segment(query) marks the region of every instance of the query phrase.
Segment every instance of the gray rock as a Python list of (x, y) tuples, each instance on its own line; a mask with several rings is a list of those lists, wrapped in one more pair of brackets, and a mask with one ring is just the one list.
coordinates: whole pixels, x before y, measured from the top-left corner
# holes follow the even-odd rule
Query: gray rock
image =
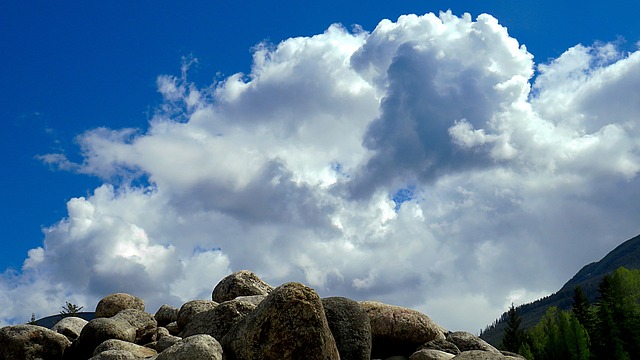
[(255, 274), (247, 270), (240, 270), (222, 279), (215, 287), (212, 293), (212, 300), (219, 303), (234, 299), (239, 296), (264, 295), (268, 295), (273, 289), (273, 287), (262, 280)]
[(469, 351), (464, 351), (452, 358), (454, 360), (503, 360), (506, 358), (502, 354), (488, 351), (478, 350), (471, 350)]
[(173, 307), (169, 305), (163, 304), (157, 311), (154, 316), (159, 326), (164, 326), (172, 322), (176, 322), (178, 317), (179, 308)]
[(342, 297), (330, 297), (321, 299), (329, 327), (334, 338), (341, 358), (353, 360), (369, 360), (371, 352), (371, 330), (369, 318), (360, 304), (353, 300)]
[(314, 290), (299, 283), (287, 283), (275, 289), (259, 304), (257, 308), (232, 327), (222, 340), (226, 360), (296, 360), (300, 359), (313, 360), (329, 360), (340, 359), (335, 341), (329, 328), (321, 301), (318, 295)]
[(78, 317), (70, 316), (61, 319), (50, 329), (65, 336), (72, 342), (76, 340), (79, 336), (83, 328), (89, 321)]
[(419, 346), (436, 339), (444, 339), (443, 329), (434, 322), (426, 315), (414, 310), (392, 305), (369, 301), (360, 302), (370, 319), (372, 338), (372, 358), (385, 358), (389, 356), (400, 355), (408, 357), (416, 351)]
[(522, 359), (526, 360), (527, 359), (523, 356), (519, 354), (507, 351), (501, 350), (499, 351), (504, 355), (506, 359)]
[(0, 328), (0, 359), (5, 360), (33, 360), (37, 359), (48, 360), (54, 360), (61, 359), (66, 348), (71, 345), (71, 341), (61, 334), (46, 328), (34, 325), (16, 325)]
[(497, 354), (501, 354), (500, 351), (482, 339), (470, 333), (462, 331), (452, 332), (447, 335), (446, 340), (456, 345), (460, 350), (462, 352), (473, 350), (478, 350), (491, 352)]
[(95, 318), (106, 317), (112, 317), (122, 310), (127, 309), (136, 309), (142, 311), (146, 310), (143, 300), (132, 295), (124, 293), (116, 293), (107, 296), (99, 301), (95, 311)]
[(181, 340), (177, 343), (163, 351), (157, 356), (156, 360), (222, 360), (222, 348), (219, 342), (210, 336), (205, 334), (201, 334), (185, 338)]
[(165, 327), (169, 332), (172, 335), (179, 335), (180, 331), (180, 329), (178, 326), (177, 322), (172, 322), (166, 325), (165, 326)]
[(449, 353), (453, 355), (457, 355), (461, 352), (459, 348), (454, 344), (450, 342), (445, 339), (437, 339), (426, 343), (418, 348), (418, 350), (424, 349), (428, 349), (437, 350)]
[(410, 356), (409, 360), (449, 360), (456, 356), (450, 353), (439, 350), (431, 349), (421, 349), (416, 352)]
[(156, 351), (161, 352), (162, 352), (168, 348), (178, 343), (183, 339), (177, 336), (170, 335), (168, 336), (164, 336), (158, 339), (156, 343)]
[(218, 303), (210, 300), (193, 300), (189, 301), (182, 305), (178, 313), (177, 320), (178, 329), (182, 330), (191, 320), (195, 314), (209, 310), (211, 310), (218, 306)]
[(147, 347), (124, 341), (115, 339), (109, 339), (100, 344), (94, 351), (93, 355), (95, 356), (103, 352), (110, 350), (122, 350), (127, 351), (137, 358), (145, 358), (157, 355), (156, 351)]
[(137, 360), (139, 359), (130, 352), (125, 350), (108, 350), (95, 355), (88, 360)]
[(232, 326), (239, 321), (256, 308), (259, 301), (252, 301), (254, 297), (239, 297), (235, 299), (221, 303), (213, 309), (195, 314), (180, 334), (182, 338), (198, 334), (207, 334), (217, 339), (222, 339)]
[(83, 329), (76, 343), (74, 351), (80, 358), (86, 358), (90, 356), (98, 345), (107, 340), (115, 339), (140, 344), (148, 343), (155, 340), (157, 324), (156, 320), (152, 315), (136, 309), (126, 309), (121, 311), (114, 316), (109, 318), (97, 318), (89, 322)]

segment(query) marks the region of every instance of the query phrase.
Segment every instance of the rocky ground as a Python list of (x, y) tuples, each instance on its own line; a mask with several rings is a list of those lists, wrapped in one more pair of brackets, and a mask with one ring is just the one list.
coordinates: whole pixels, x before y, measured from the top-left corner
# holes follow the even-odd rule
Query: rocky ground
[(51, 329), (33, 325), (17, 325), (0, 328), (0, 360), (28, 359), (61, 360), (118, 360), (141, 359), (164, 360), (267, 360), (271, 359), (342, 360), (386, 359), (390, 360), (503, 359), (522, 359), (518, 355), (501, 352), (476, 336), (465, 332), (450, 332), (435, 323), (426, 315), (410, 309), (371, 301), (358, 302), (342, 297), (320, 298), (313, 289), (299, 283), (287, 283), (274, 288), (249, 271), (242, 270), (226, 277), (213, 289), (212, 300), (193, 300), (182, 305), (179, 309), (164, 304), (154, 315), (145, 312), (144, 301), (130, 294), (112, 294), (101, 300), (96, 307), (96, 318), (89, 322), (76, 317), (65, 317)]

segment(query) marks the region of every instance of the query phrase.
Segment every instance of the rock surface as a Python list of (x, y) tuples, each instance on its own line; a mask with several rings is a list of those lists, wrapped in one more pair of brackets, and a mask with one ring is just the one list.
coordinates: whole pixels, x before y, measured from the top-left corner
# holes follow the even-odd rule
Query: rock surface
[(136, 309), (126, 309), (109, 318), (97, 318), (89, 322), (83, 329), (78, 339), (74, 344), (74, 357), (79, 358), (86, 358), (90, 356), (98, 345), (107, 340), (114, 339), (141, 344), (152, 342), (155, 338), (157, 323), (152, 315)]
[(154, 316), (159, 326), (165, 326), (169, 323), (176, 322), (178, 317), (179, 309), (169, 305), (163, 304), (157, 311)]
[(500, 351), (482, 339), (470, 333), (462, 331), (457, 331), (459, 332), (454, 332), (447, 335), (446, 340), (451, 343), (455, 344), (460, 350), (462, 352), (474, 350), (480, 350), (495, 353), (501, 355)]
[(157, 356), (156, 360), (222, 360), (223, 352), (221, 345), (217, 340), (208, 335), (202, 334), (185, 338), (172, 346), (163, 351)]
[(177, 320), (178, 329), (183, 330), (196, 314), (205, 311), (214, 309), (219, 303), (209, 300), (193, 300), (187, 302), (181, 306), (178, 313)]
[(65, 349), (71, 345), (71, 341), (61, 334), (46, 328), (34, 325), (15, 325), (13, 326), (7, 326), (0, 329), (0, 359), (5, 360), (33, 360), (37, 359), (50, 360), (62, 359)]
[(158, 355), (156, 351), (147, 347), (124, 341), (115, 339), (109, 339), (100, 344), (94, 351), (93, 356), (97, 355), (100, 353), (110, 350), (123, 350), (129, 352), (137, 358), (144, 358), (153, 356)]
[(408, 357), (416, 351), (418, 347), (432, 340), (439, 339), (445, 339), (442, 328), (435, 323), (426, 315), (417, 311), (397, 306), (370, 301), (360, 302), (370, 319), (372, 338), (372, 345), (371, 358), (385, 358), (398, 355)]
[(273, 289), (273, 287), (265, 282), (252, 272), (247, 270), (241, 270), (222, 279), (215, 287), (212, 293), (212, 300), (220, 303), (225, 301), (232, 300), (240, 296), (263, 295), (268, 295)]
[(331, 297), (329, 298), (323, 298), (322, 301), (329, 327), (336, 343), (341, 359), (360, 360), (358, 359), (366, 360), (370, 359), (371, 349), (371, 328), (369, 318), (367, 314), (359, 303), (353, 300), (342, 297)]
[(456, 356), (450, 353), (438, 350), (432, 349), (421, 349), (410, 356), (409, 360), (449, 360)]
[(428, 349), (437, 350), (449, 353), (453, 355), (457, 355), (461, 352), (459, 348), (453, 343), (445, 339), (437, 339), (429, 342), (421, 346), (418, 350), (424, 349)]
[(87, 320), (78, 317), (70, 316), (62, 319), (50, 329), (65, 336), (72, 342), (76, 340), (79, 336), (83, 328), (88, 322)]
[(96, 307), (95, 314), (95, 318), (106, 317), (111, 317), (115, 315), (119, 312), (126, 309), (136, 309), (141, 311), (145, 311), (145, 305), (143, 300), (132, 295), (124, 293), (116, 293), (107, 296), (100, 300)]
[(198, 334), (207, 334), (217, 339), (222, 339), (233, 325), (239, 321), (256, 308), (260, 301), (253, 301), (252, 297), (239, 297), (235, 299), (221, 303), (213, 309), (197, 313), (192, 317), (190, 323), (189, 321), (179, 336), (183, 337), (187, 337)]
[(247, 360), (296, 359), (319, 360), (340, 359), (335, 341), (330, 331), (320, 298), (314, 290), (299, 283), (287, 283), (275, 289), (258, 305), (256, 309), (231, 328), (227, 334), (222, 340), (226, 360)]

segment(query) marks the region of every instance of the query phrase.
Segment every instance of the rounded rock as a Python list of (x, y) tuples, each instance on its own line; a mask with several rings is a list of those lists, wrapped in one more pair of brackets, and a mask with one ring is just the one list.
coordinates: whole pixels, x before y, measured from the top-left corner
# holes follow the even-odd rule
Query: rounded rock
[(247, 270), (240, 270), (222, 279), (215, 287), (212, 293), (212, 300), (221, 303), (225, 301), (232, 300), (240, 296), (263, 295), (268, 295), (273, 289), (273, 287), (265, 282), (252, 272)]
[(124, 293), (116, 293), (107, 296), (100, 300), (95, 311), (95, 318), (107, 317), (111, 317), (115, 315), (119, 312), (126, 309), (136, 309), (141, 311), (145, 311), (145, 305), (143, 300), (132, 295)]

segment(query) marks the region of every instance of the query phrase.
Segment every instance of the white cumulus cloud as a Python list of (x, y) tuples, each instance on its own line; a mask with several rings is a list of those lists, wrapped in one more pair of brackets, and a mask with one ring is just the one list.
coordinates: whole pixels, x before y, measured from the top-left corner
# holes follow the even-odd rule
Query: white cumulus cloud
[(514, 300), (527, 301), (557, 289), (585, 263), (592, 261), (637, 232), (639, 151), (640, 53), (622, 54), (612, 44), (578, 45), (549, 63), (534, 65), (533, 56), (490, 15), (456, 17), (450, 13), (402, 16), (396, 21), (383, 20), (372, 32), (350, 32), (336, 24), (317, 36), (288, 39), (277, 45), (259, 44), (254, 48), (252, 68), (248, 74), (237, 73), (204, 89), (187, 82), (188, 63), (180, 76), (159, 76), (157, 86), (165, 101), (146, 129), (92, 129), (78, 136), (83, 162), (72, 164), (64, 154), (42, 155), (45, 163), (102, 178), (105, 183), (88, 196), (69, 200), (67, 216), (45, 230), (43, 246), (29, 251), (21, 272), (6, 272), (0, 282), (0, 322), (18, 321), (22, 307), (42, 314), (55, 313), (68, 298), (90, 307), (108, 293), (124, 291), (143, 297), (152, 313), (163, 303), (177, 304), (195, 298), (207, 298), (216, 282), (231, 271), (249, 268), (274, 285), (289, 281), (303, 281), (323, 294), (382, 301), (420, 309), (449, 329), (477, 331), (498, 316)]

